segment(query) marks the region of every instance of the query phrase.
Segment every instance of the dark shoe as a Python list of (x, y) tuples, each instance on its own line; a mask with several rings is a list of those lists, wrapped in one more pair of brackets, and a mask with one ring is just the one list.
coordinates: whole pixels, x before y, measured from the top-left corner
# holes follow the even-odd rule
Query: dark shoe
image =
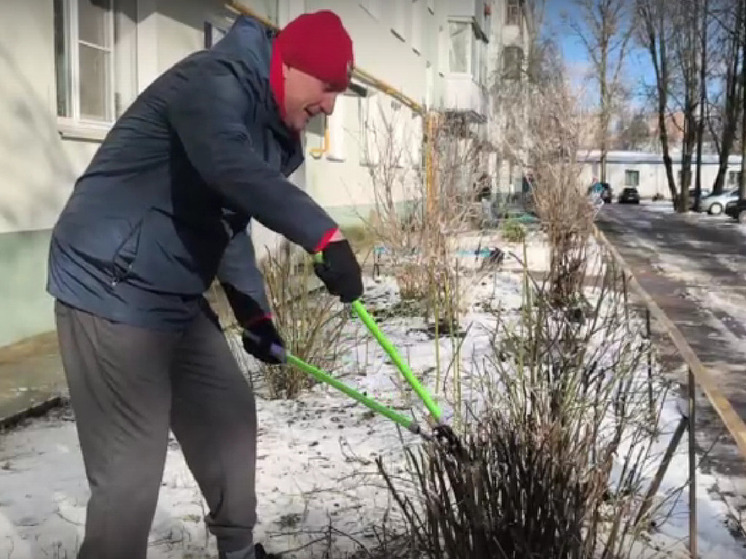
[(261, 544), (256, 544), (252, 547), (250, 546), (244, 549), (232, 552), (223, 552), (219, 554), (219, 559), (281, 559), (279, 555), (267, 553)]
[(266, 552), (261, 544), (255, 544), (255, 559), (281, 559), (279, 554), (270, 554)]

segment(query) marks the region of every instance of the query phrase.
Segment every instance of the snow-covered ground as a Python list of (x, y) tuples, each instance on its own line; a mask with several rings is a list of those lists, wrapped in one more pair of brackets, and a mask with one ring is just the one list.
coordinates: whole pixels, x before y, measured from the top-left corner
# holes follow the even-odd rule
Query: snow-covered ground
[[(415, 438), (332, 388), (320, 384), (294, 401), (262, 399), (261, 385), (257, 384), (259, 429), (257, 490), (259, 522), (255, 537), (273, 551), (288, 553), (282, 557), (319, 557), (327, 543), (304, 546), (325, 536), (332, 525), (336, 549), (334, 559), (355, 548), (355, 541), (369, 545), (376, 543), (371, 527), (379, 525), (386, 510), (393, 506), (376, 473), (375, 456), (385, 455), (390, 468), (400, 459), (402, 443), (415, 443)], [(65, 410), (34, 420), (0, 438), (0, 557), (10, 559), (73, 558), (83, 532), (87, 489), (73, 418)], [(175, 441), (171, 441), (156, 516), (153, 526), (149, 558), (163, 559), (216, 557), (213, 539), (207, 536), (202, 520), (206, 512), (198, 490)], [(522, 300), (523, 279), (519, 264), (507, 257), (502, 269), (487, 274), (469, 290), (472, 309), (462, 324), (469, 328), (461, 350), (464, 361), (489, 348), (488, 329), (494, 325), (494, 316), (482, 311), (485, 301), (502, 308), (502, 320), (516, 320)], [(365, 337), (359, 324), (352, 322), (350, 335), (361, 341), (355, 351), (350, 352), (340, 378), (387, 404), (402, 408), (418, 404), (415, 398), (406, 399), (408, 390), (374, 341)], [(734, 539), (727, 528), (727, 508), (709, 491), (716, 482), (709, 475), (698, 473), (699, 545), (701, 556), (734, 559), (746, 556), (744, 544)], [(423, 329), (424, 323), (419, 318), (395, 317), (379, 323), (428, 386), (434, 386), (435, 342)], [(671, 519), (653, 537), (656, 543), (673, 557), (684, 557), (688, 530), (687, 493), (685, 488), (673, 506)], [(398, 290), (391, 278), (367, 279), (366, 298), (373, 305), (395, 302)], [(660, 490), (661, 496), (685, 483), (687, 476), (686, 444), (681, 444)], [(655, 445), (662, 453), (681, 416), (674, 396), (666, 404), (662, 418), (665, 435)], [(530, 242), (529, 259), (536, 269), (547, 265), (546, 248), (535, 239)], [(453, 352), (450, 339), (439, 340), (441, 362), (447, 362)]]

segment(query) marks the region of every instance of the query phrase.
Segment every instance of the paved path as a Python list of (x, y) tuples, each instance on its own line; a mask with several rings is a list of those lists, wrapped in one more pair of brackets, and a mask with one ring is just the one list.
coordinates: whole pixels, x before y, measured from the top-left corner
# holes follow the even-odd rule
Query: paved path
[[(728, 218), (693, 214), (675, 215), (666, 204), (644, 204), (639, 206), (611, 204), (602, 208), (598, 218), (598, 225), (627, 261), (639, 282), (680, 330), (704, 365), (708, 367), (740, 416), (746, 420), (746, 229)], [(737, 473), (746, 476), (746, 461), (740, 457), (720, 421), (704, 402), (698, 409), (698, 428), (703, 434), (699, 443), (704, 446), (720, 440), (712, 452), (712, 467), (723, 473)], [(658, 337), (664, 364), (683, 379), (686, 371), (667, 337)]]

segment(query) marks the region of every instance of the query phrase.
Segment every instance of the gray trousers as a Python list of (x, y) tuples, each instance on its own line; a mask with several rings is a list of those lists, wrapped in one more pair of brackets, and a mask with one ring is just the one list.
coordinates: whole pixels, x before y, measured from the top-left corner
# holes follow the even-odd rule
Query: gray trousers
[(253, 529), (256, 519), (255, 473), (256, 455), (256, 412), (254, 396), (235, 360), (215, 316), (208, 307), (185, 332), (158, 332), (110, 322), (56, 302), (55, 310), (60, 350), (91, 495), (87, 505), (85, 536), (77, 559), (145, 559), (163, 473), (170, 427), (179, 442), (187, 463), (209, 507), (208, 528), (217, 539), (220, 556), (233, 556), (233, 552), (246, 551), (246, 557), (253, 557)]

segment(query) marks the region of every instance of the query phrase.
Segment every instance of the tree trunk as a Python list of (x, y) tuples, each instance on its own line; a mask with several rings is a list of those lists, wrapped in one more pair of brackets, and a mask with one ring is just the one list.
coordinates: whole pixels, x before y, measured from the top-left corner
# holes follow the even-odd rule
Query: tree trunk
[[(743, 200), (746, 199), (746, 32), (745, 32), (741, 39), (742, 43), (742, 56), (741, 79), (741, 98), (742, 103), (741, 114), (742, 119), (741, 128), (741, 169), (739, 189), (739, 199)], [(744, 5), (744, 11), (746, 11), (746, 2), (742, 1), (742, 5)], [(746, 13), (743, 17), (746, 18)]]
[(676, 204), (677, 196), (676, 184), (673, 169), (666, 120), (669, 89), (669, 65), (666, 34), (665, 4), (663, 0), (640, 0), (638, 11), (645, 27), (645, 45), (651, 58), (656, 78), (658, 134), (662, 152), (662, 157), (667, 178), (667, 182), (673, 203)]
[[(746, 37), (741, 28), (746, 4), (746, 0), (740, 0), (740, 5), (736, 7), (735, 14), (734, 32), (728, 32), (725, 61), (726, 66), (725, 85), (724, 89), (725, 95), (725, 106), (722, 118), (723, 124), (718, 147), (718, 156), (719, 160), (718, 171), (712, 187), (713, 194), (721, 194), (724, 189), (728, 168), (728, 158), (733, 150), (738, 128), (741, 111), (741, 99), (743, 87), (741, 73), (739, 67), (741, 43)], [(713, 135), (718, 134), (715, 130), (711, 129)]]
[[(600, 164), (601, 168), (600, 172), (601, 178), (601, 182), (606, 182), (607, 166), (606, 162), (607, 158), (608, 128), (609, 113), (610, 109), (608, 101), (607, 66), (608, 58), (608, 38), (604, 35), (601, 44), (601, 64), (599, 80), (600, 84), (601, 107), (600, 124), (601, 131), (600, 146)], [(605, 16), (602, 20), (606, 25)]]
[[(681, 170), (682, 174), (681, 189), (677, 211), (685, 214), (689, 209), (689, 190), (692, 184), (692, 158), (696, 141), (697, 121), (696, 117), (698, 84), (698, 50), (697, 45), (699, 6), (698, 0), (693, 0), (691, 5), (694, 16), (691, 21), (687, 22), (685, 28), (675, 44), (675, 51), (678, 58), (677, 65), (682, 73), (684, 93), (684, 128), (681, 158)], [(682, 25), (686, 15), (682, 12), (677, 16), (682, 19)], [(679, 5), (677, 9), (685, 9), (685, 6)]]
[(701, 31), (700, 54), (700, 79), (699, 87), (700, 91), (699, 104), (699, 118), (697, 132), (697, 157), (694, 211), (698, 213), (700, 205), (702, 185), (702, 176), (701, 178), (705, 114), (706, 90), (707, 52), (708, 5), (708, 0), (703, 0)]

